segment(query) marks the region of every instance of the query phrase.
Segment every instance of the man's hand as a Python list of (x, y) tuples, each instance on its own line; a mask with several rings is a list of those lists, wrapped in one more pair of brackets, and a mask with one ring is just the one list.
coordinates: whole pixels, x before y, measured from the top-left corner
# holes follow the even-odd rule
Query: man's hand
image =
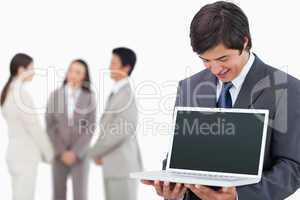
[(101, 159), (96, 159), (94, 160), (96, 165), (103, 165), (103, 160)]
[(174, 184), (170, 184), (169, 182), (154, 181), (148, 180), (142, 180), (142, 183), (146, 185), (150, 185), (154, 187), (158, 195), (166, 199), (179, 199), (183, 198), (185, 193), (187, 189), (185, 188), (183, 184), (178, 183)]
[(236, 200), (237, 196), (236, 188), (234, 187), (230, 187), (226, 188), (224, 187), (217, 191), (214, 190), (208, 187), (200, 185), (193, 185), (185, 184), (185, 187), (189, 188), (196, 196), (203, 200)]
[(62, 162), (67, 165), (69, 166), (73, 165), (76, 161), (76, 156), (74, 152), (70, 151), (66, 151), (62, 154), (61, 158)]

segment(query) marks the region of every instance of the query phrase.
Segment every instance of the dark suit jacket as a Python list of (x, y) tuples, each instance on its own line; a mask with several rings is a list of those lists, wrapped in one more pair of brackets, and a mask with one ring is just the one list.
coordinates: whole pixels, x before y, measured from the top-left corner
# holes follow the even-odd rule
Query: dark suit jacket
[[(233, 108), (244, 108), (269, 109), (269, 122), (265, 152), (263, 172), (262, 179), (260, 183), (239, 187), (237, 187), (238, 197), (239, 200), (278, 200), (284, 199), (296, 191), (300, 185), (300, 81), (283, 72), (265, 64), (255, 55), (255, 59), (253, 64), (245, 79)], [(180, 81), (178, 88), (175, 106), (202, 107), (216, 107), (216, 87), (217, 79), (210, 71), (206, 69), (184, 80)], [(195, 200), (199, 199), (189, 190), (185, 196), (185, 200)]]

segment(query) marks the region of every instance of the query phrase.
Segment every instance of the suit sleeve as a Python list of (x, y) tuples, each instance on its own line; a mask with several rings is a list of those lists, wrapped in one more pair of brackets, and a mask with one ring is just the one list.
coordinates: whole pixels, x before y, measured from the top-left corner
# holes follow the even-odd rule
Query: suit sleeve
[(46, 126), (47, 133), (54, 148), (55, 157), (57, 157), (61, 155), (66, 149), (66, 147), (63, 143), (62, 139), (59, 136), (56, 129), (57, 123), (55, 116), (56, 109), (55, 106), (55, 92), (51, 94), (47, 104), (47, 108), (45, 116)]
[(261, 182), (256, 184), (239, 187), (237, 188), (239, 200), (281, 200), (286, 198), (296, 191), (300, 185), (300, 128), (299, 124), (300, 120), (300, 85), (294, 82), (289, 86), (288, 90), (283, 92), (278, 101), (276, 101), (276, 112), (273, 121), (270, 125), (272, 130), (271, 135), (271, 152), (274, 162), (272, 168), (268, 169), (264, 169)]
[(39, 148), (42, 155), (43, 160), (47, 162), (51, 162), (53, 159), (54, 154), (52, 146), (46, 133), (43, 129), (39, 120), (38, 115), (34, 110), (35, 107), (32, 99), (30, 95), (25, 91), (21, 91), (21, 94), (23, 105), (26, 110), (21, 110), (20, 114), (26, 130), (32, 137), (38, 147)]
[(79, 140), (73, 145), (71, 149), (75, 153), (77, 157), (81, 159), (82, 158), (86, 155), (90, 144), (90, 141), (92, 137), (95, 130), (96, 112), (96, 102), (95, 97), (91, 92), (90, 99), (91, 97), (91, 102), (89, 106), (90, 109), (92, 110), (87, 113), (87, 117), (81, 122), (81, 119), (79, 123), (85, 123), (81, 126), (84, 128), (79, 127), (79, 133), (81, 136)]
[[(123, 142), (129, 139), (134, 135), (136, 130), (137, 124), (137, 111), (136, 107), (134, 103), (129, 103), (129, 107), (126, 103), (122, 107), (120, 112), (113, 114), (112, 121), (106, 124), (100, 124), (100, 132), (98, 140), (89, 152), (89, 156), (96, 158), (101, 158), (108, 154), (123, 144)], [(124, 102), (129, 102), (124, 99), (123, 103)]]

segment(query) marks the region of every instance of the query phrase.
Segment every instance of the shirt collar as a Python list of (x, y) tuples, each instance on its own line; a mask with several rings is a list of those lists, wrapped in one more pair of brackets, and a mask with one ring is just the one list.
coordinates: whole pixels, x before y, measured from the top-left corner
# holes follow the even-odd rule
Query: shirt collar
[(112, 92), (115, 94), (123, 87), (128, 84), (129, 84), (129, 82), (128, 78), (124, 78), (120, 80), (115, 82), (115, 83), (112, 89)]
[(75, 97), (76, 99), (79, 95), (81, 91), (81, 88), (75, 88), (71, 87), (67, 84), (66, 83), (65, 88), (66, 94), (69, 96), (73, 95), (71, 94), (75, 95)]
[[(234, 87), (237, 89), (241, 88), (242, 85), (247, 75), (250, 70), (252, 65), (253, 65), (255, 58), (254, 54), (250, 52), (249, 58), (247, 62), (237, 77), (231, 81)], [(219, 83), (222, 87), (223, 83), (221, 80), (220, 81), (219, 79)]]

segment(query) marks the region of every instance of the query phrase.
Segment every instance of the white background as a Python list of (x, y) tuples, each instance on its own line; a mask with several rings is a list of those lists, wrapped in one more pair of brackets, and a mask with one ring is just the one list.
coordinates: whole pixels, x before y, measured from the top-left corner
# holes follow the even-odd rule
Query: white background
[[(189, 39), (189, 27), (191, 19), (200, 7), (211, 1), (176, 1), (172, 0), (132, 1), (127, 0), (119, 1), (114, 0), (100, 1), (58, 1), (54, 0), (42, 1), (17, 1), (13, 0), (7, 1), (0, 0), (0, 83), (1, 89), (9, 75), (9, 62), (15, 53), (24, 52), (34, 57), (37, 70), (37, 75), (32, 83), (28, 85), (35, 100), (43, 121), (44, 108), (49, 93), (59, 85), (64, 73), (72, 59), (81, 58), (87, 60), (90, 66), (94, 88), (97, 93), (99, 107), (98, 112), (98, 119), (103, 109), (104, 103), (112, 85), (107, 73), (103, 73), (109, 65), (112, 48), (120, 46), (126, 46), (136, 50), (138, 57), (138, 62), (132, 76), (133, 87), (136, 91), (140, 111), (138, 132), (144, 163), (146, 169), (161, 169), (161, 163), (168, 149), (168, 126), (171, 121), (171, 114), (178, 81), (203, 69), (203, 65), (197, 56), (192, 52)], [(298, 2), (290, 0), (280, 1), (255, 1), (244, 0), (237, 1), (249, 18), (253, 44), (253, 50), (262, 60), (271, 65), (279, 68), (299, 78), (300, 74), (300, 65), (298, 48), (300, 31), (297, 20), (300, 16)], [(0, 116), (1, 133), (0, 138), (0, 183), (1, 199), (11, 199), (10, 177), (7, 172), (5, 160), (5, 152), (8, 141), (5, 120)], [(50, 200), (52, 191), (50, 167), (44, 164), (40, 166), (36, 195), (36, 199)], [(103, 199), (103, 193), (101, 175), (101, 168), (91, 164), (89, 195), (91, 200)], [(159, 199), (151, 187), (140, 186), (139, 193), (139, 200)], [(288, 199), (299, 199), (300, 191)], [(71, 200), (71, 186), (68, 196)]]

